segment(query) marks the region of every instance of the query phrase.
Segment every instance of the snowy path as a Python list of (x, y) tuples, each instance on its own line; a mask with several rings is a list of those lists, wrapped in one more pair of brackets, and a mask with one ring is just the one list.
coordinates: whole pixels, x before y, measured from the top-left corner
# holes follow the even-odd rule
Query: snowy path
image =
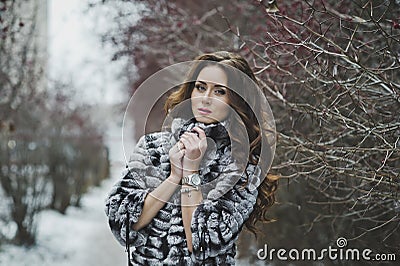
[(104, 202), (107, 194), (110, 190), (112, 186), (120, 176), (124, 166), (121, 136), (121, 128), (114, 124), (120, 119), (111, 119), (108, 121), (115, 121), (109, 124), (108, 137), (108, 145), (110, 149), (111, 171), (111, 179), (104, 181), (100, 187), (92, 188), (82, 199), (82, 208), (69, 207), (65, 216), (50, 210), (43, 211), (40, 215), (38, 221), (38, 231), (37, 246), (29, 249), (6, 245), (0, 247), (0, 266), (119, 266), (127, 265), (127, 261), (126, 254), (123, 247), (115, 240), (108, 226), (107, 218), (104, 211)]
[(67, 211), (67, 215), (62, 215), (52, 211), (44, 211), (40, 216), (38, 232), (38, 245), (30, 249), (23, 249), (10, 246), (5, 246), (0, 255), (0, 265), (9, 266), (73, 266), (86, 266), (90, 265), (103, 266), (111, 266), (126, 265), (126, 255), (123, 248), (113, 237), (108, 227), (107, 219), (104, 213), (104, 199), (114, 180), (108, 180), (103, 183), (101, 187), (92, 189), (83, 199), (83, 208), (78, 208), (70, 207)]

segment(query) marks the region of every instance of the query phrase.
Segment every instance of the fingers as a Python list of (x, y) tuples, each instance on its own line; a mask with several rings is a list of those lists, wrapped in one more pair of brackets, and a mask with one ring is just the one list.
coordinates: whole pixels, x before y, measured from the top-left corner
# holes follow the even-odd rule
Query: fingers
[(180, 141), (178, 141), (176, 145), (179, 151), (183, 150), (185, 147), (185, 145)]
[(193, 132), (194, 131), (198, 133), (198, 137), (201, 139), (207, 138), (206, 137), (204, 130), (196, 126), (196, 127), (193, 128)]
[(170, 156), (174, 156), (172, 155), (177, 154), (178, 159), (179, 158), (182, 158), (185, 154), (185, 148), (184, 144), (180, 141), (178, 141), (170, 150)]
[(195, 127), (191, 130), (193, 131), (186, 131), (181, 137), (182, 139), (182, 137), (190, 141), (196, 142), (197, 143), (199, 139), (201, 140), (206, 138), (206, 136), (204, 130), (198, 127)]
[(191, 140), (186, 136), (182, 135), (179, 142), (181, 142), (185, 148), (187, 147), (191, 147)]
[(194, 127), (193, 130), (196, 133), (194, 133), (196, 136), (196, 144), (200, 149), (203, 153), (207, 148), (207, 137), (203, 129), (199, 127)]
[(178, 141), (176, 146), (177, 146), (179, 154), (181, 155), (180, 158), (182, 158), (185, 154), (185, 146), (183, 142), (179, 141)]
[(170, 161), (171, 165), (175, 166), (176, 167), (181, 168), (182, 160), (185, 155), (185, 149), (179, 149), (178, 144), (177, 142), (170, 150), (169, 153)]
[(199, 139), (195, 133), (187, 132), (186, 132), (181, 136), (180, 141), (181, 141), (185, 144), (182, 140), (189, 141), (190, 143), (194, 143), (198, 142)]
[(186, 150), (187, 149), (196, 148), (200, 148), (201, 150), (205, 150), (207, 145), (206, 141), (207, 137), (205, 134), (204, 130), (199, 127), (195, 127), (192, 129), (193, 133), (188, 131), (181, 135), (180, 141), (184, 144)]

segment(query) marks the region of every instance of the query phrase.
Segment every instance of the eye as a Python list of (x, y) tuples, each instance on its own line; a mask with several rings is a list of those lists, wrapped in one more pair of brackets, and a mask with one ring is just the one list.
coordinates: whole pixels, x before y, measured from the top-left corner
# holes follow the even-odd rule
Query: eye
[(207, 90), (205, 86), (203, 84), (199, 83), (194, 85), (196, 86), (195, 87), (199, 92), (203, 92)]
[(217, 89), (213, 92), (217, 95), (222, 96), (226, 94), (226, 91), (223, 89)]

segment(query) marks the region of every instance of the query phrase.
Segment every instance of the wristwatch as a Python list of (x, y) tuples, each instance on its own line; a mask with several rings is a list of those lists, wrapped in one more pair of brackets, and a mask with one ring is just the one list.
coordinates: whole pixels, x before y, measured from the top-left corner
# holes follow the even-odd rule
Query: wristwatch
[(199, 186), (201, 184), (201, 180), (199, 175), (198, 173), (194, 173), (187, 176), (182, 179), (182, 185), (189, 185), (195, 187)]

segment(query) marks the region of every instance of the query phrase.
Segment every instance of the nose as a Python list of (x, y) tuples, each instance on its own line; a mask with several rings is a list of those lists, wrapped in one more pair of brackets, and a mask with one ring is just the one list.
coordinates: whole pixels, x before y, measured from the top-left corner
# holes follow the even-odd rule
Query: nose
[(211, 96), (212, 91), (211, 88), (208, 88), (206, 92), (203, 94), (202, 99), (202, 103), (205, 104), (210, 104), (211, 102), (212, 97)]

